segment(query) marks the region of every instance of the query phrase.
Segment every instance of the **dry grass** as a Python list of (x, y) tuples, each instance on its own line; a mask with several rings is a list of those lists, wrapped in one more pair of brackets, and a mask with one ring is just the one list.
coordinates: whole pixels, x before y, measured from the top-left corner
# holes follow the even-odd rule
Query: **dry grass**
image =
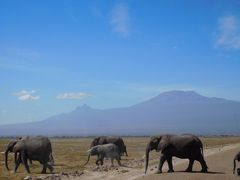
[[(80, 171), (84, 169), (83, 165), (87, 159), (87, 155), (86, 151), (88, 150), (91, 140), (91, 138), (78, 138), (74, 139), (51, 139), (52, 144), (53, 148), (53, 153), (55, 161), (56, 166), (54, 172), (72, 172), (77, 170)], [(146, 145), (149, 140), (149, 137), (125, 137), (124, 140), (127, 146), (129, 156), (127, 158), (126, 156), (122, 157), (122, 164), (129, 164), (135, 160), (141, 160), (144, 155)], [(240, 137), (206, 137), (202, 138), (203, 143), (205, 148), (227, 145), (226, 144), (240, 143)], [(15, 180), (21, 179), (27, 175), (22, 165), (20, 166), (17, 173), (13, 174), (11, 172), (7, 171), (4, 165), (4, 158), (2, 154), (0, 157), (0, 180), (4, 179)], [(35, 176), (39, 176), (41, 171), (41, 167), (38, 162), (33, 162), (33, 165), (30, 165), (30, 169), (34, 177)], [(0, 152), (3, 152), (5, 149), (5, 147), (9, 140), (4, 139), (0, 139)], [(10, 153), (9, 166), (12, 170), (14, 166), (12, 156)], [(95, 161), (96, 157), (92, 157), (89, 163), (90, 166), (94, 166)], [(158, 153), (151, 153), (151, 157), (154, 158), (158, 156)], [(135, 167), (136, 169), (141, 167), (140, 165)]]

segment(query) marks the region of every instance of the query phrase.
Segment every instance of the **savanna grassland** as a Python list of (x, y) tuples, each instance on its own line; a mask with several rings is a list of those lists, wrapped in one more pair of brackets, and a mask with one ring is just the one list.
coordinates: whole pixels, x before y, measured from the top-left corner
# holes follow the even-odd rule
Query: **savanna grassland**
[[(58, 173), (65, 172), (83, 171), (85, 168), (94, 167), (96, 157), (92, 157), (87, 167), (81, 166), (87, 161), (87, 152), (86, 152), (89, 148), (92, 138), (52, 138), (51, 141), (52, 142), (53, 154), (56, 166), (54, 172)], [(143, 159), (145, 152), (146, 145), (149, 140), (149, 137), (124, 137), (125, 144), (126, 144), (129, 157), (123, 156), (122, 159), (122, 163), (128, 165), (134, 162), (140, 162), (135, 164), (134, 168), (142, 168), (144, 164)], [(209, 148), (221, 146), (229, 144), (240, 143), (240, 137), (201, 137), (205, 148)], [(13, 174), (11, 171), (7, 171), (4, 165), (4, 154), (1, 154), (0, 159), (0, 179), (15, 179), (17, 180), (27, 176), (28, 175), (25, 171), (24, 167), (21, 164), (17, 173)], [(30, 165), (30, 170), (33, 176), (39, 176), (42, 168), (37, 161)], [(4, 152), (9, 139), (0, 139), (0, 152)], [(9, 154), (9, 166), (12, 170), (14, 166), (13, 161), (13, 154)], [(158, 157), (158, 153), (154, 152), (151, 154), (151, 158), (155, 158)]]

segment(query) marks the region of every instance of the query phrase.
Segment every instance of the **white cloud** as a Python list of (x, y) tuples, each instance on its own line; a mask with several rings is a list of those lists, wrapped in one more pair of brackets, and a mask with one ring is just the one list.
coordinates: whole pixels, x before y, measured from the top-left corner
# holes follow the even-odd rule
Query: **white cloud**
[(85, 98), (90, 97), (91, 95), (87, 93), (77, 92), (67, 92), (69, 93), (65, 93), (57, 95), (57, 97), (55, 98), (60, 99), (72, 99), (81, 100)]
[(23, 90), (21, 91), (13, 94), (16, 96), (17, 96), (20, 101), (25, 101), (36, 100), (40, 99), (40, 96), (34, 94), (36, 93), (34, 90), (30, 91)]
[(216, 42), (216, 46), (220, 46), (224, 47), (228, 49), (240, 49), (240, 23), (238, 19), (234, 16), (226, 16), (219, 19), (219, 27), (218, 25), (219, 33)]
[(129, 28), (130, 22), (130, 18), (128, 9), (126, 5), (122, 4), (118, 4), (114, 6), (112, 10), (111, 23), (112, 26), (114, 31), (120, 34), (120, 35), (125, 37), (129, 35), (130, 27)]

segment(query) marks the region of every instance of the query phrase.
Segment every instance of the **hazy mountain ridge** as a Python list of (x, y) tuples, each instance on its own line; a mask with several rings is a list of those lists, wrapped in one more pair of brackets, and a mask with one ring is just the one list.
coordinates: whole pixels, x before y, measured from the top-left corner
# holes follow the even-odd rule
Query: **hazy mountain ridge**
[(30, 123), (25, 123), (21, 124), (0, 126), (0, 135), (11, 135), (32, 134), (36, 135), (40, 134), (51, 135), (89, 135), (110, 134), (133, 135), (144, 135), (167, 132), (176, 133), (188, 132), (202, 134), (240, 134), (240, 102), (228, 100), (220, 98), (211, 98), (200, 95), (193, 91), (169, 91), (141, 103), (128, 107), (108, 109), (101, 110), (92, 108), (86, 105), (77, 108), (71, 112), (50, 117), (42, 121)]

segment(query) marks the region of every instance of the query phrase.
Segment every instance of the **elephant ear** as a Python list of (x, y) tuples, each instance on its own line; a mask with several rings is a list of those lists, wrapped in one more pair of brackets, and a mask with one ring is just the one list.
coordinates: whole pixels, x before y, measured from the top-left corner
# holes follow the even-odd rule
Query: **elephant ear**
[(97, 137), (96, 140), (96, 144), (99, 144), (99, 140), (100, 142), (101, 137)]
[(163, 152), (168, 148), (169, 144), (166, 140), (162, 139), (161, 138), (157, 147), (157, 151), (156, 149), (157, 152), (162, 151)]
[(104, 136), (100, 136), (102, 137), (99, 137), (98, 144), (105, 144), (110, 143), (106, 140), (108, 139)]
[(20, 140), (21, 141), (18, 141), (15, 145), (13, 149), (13, 152), (18, 152), (25, 149), (24, 148), (25, 144), (24, 141)]

